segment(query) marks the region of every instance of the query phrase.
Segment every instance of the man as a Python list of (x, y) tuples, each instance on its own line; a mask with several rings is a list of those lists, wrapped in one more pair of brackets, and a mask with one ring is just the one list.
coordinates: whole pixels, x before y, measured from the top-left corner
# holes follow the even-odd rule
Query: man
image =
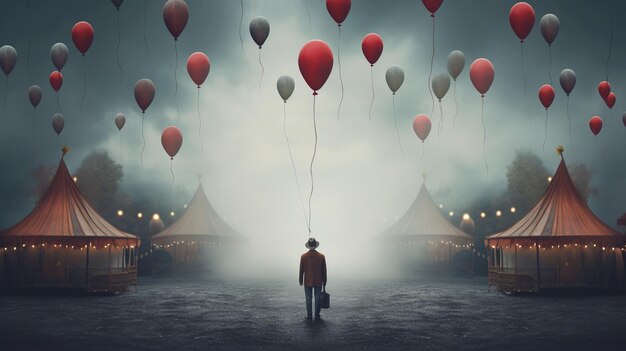
[(315, 298), (315, 318), (320, 320), (320, 309), (319, 300), (322, 287), (326, 285), (327, 279), (327, 272), (325, 256), (315, 250), (319, 246), (319, 242), (314, 238), (309, 238), (305, 245), (305, 247), (310, 250), (301, 256), (299, 274), (299, 285), (304, 286), (307, 312), (307, 319), (312, 320), (312, 299), (313, 293)]

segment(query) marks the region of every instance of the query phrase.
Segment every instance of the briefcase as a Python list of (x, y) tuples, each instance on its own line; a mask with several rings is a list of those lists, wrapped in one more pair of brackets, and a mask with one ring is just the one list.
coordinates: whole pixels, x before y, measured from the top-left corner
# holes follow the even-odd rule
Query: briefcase
[(330, 305), (330, 294), (328, 294), (325, 290), (325, 286), (323, 286), (322, 291), (320, 294), (319, 301), (320, 307), (326, 309), (328, 309)]

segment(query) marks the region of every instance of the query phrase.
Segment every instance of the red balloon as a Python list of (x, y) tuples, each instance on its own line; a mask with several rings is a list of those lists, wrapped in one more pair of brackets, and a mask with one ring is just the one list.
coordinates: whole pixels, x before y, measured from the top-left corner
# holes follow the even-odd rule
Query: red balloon
[(362, 41), (362, 50), (367, 60), (370, 64), (372, 66), (377, 62), (381, 55), (383, 51), (383, 41), (379, 34), (374, 33), (370, 33), (365, 36)]
[(525, 2), (518, 2), (511, 8), (509, 16), (510, 25), (515, 33), (520, 39), (523, 44), (525, 38), (529, 35), (534, 25), (535, 19), (535, 14), (534, 10), (531, 5)]
[(184, 0), (167, 0), (163, 7), (163, 18), (167, 28), (176, 41), (185, 28), (188, 21), (189, 15), (189, 8)]
[(134, 92), (135, 99), (138, 105), (141, 109), (143, 114), (145, 112), (152, 102), (154, 98), (156, 90), (154, 83), (148, 79), (141, 79), (135, 83)]
[(545, 108), (546, 110), (550, 107), (554, 100), (555, 96), (555, 92), (552, 86), (548, 84), (544, 84), (546, 85), (541, 86), (538, 93), (539, 99), (542, 104)]
[(427, 115), (422, 114), (418, 114), (414, 119), (413, 124), (413, 128), (415, 133), (422, 142), (427, 138), (430, 132), (431, 128), (431, 122)]
[(330, 15), (336, 23), (340, 26), (344, 21), (347, 17), (351, 7), (351, 0), (326, 0), (326, 6), (328, 11)]
[(305, 44), (300, 51), (298, 59), (299, 68), (303, 77), (307, 83), (314, 92), (314, 95), (317, 95), (317, 91), (325, 84), (332, 70), (333, 64), (333, 55), (331, 49), (324, 41), (318, 40), (312, 40)]
[(600, 132), (602, 128), (603, 124), (602, 119), (598, 116), (594, 116), (590, 119), (589, 124), (590, 128), (594, 135), (598, 135)]
[(495, 74), (494, 68), (491, 62), (487, 59), (483, 58), (479, 58), (472, 63), (470, 67), (470, 78), (473, 84), (482, 97), (489, 89), (493, 82)]
[(182, 145), (183, 139), (182, 133), (181, 133), (180, 129), (174, 126), (167, 126), (163, 131), (161, 137), (161, 142), (164, 149), (173, 161), (174, 156), (178, 153)]
[(601, 81), (603, 82), (599, 83), (598, 88), (599, 93), (603, 100), (606, 100), (611, 91), (611, 89), (610, 84), (606, 81)]
[(187, 63), (187, 70), (189, 75), (196, 85), (200, 87), (206, 79), (209, 73), (210, 69), (210, 61), (207, 55), (201, 52), (195, 52), (189, 56)]
[(434, 13), (439, 9), (443, 2), (443, 0), (422, 0), (423, 3), (427, 10), (431, 13), (431, 17), (434, 17)]
[(49, 75), (49, 80), (50, 84), (53, 89), (54, 90), (58, 92), (61, 89), (63, 81), (63, 75), (58, 71), (54, 71)]
[(616, 102), (616, 95), (612, 92), (611, 91), (605, 100), (606, 105), (610, 108), (608, 109), (612, 109)]
[(84, 21), (80, 21), (73, 26), (71, 33), (73, 42), (77, 49), (84, 55), (90, 47), (93, 41), (94, 35), (94, 29), (89, 23)]

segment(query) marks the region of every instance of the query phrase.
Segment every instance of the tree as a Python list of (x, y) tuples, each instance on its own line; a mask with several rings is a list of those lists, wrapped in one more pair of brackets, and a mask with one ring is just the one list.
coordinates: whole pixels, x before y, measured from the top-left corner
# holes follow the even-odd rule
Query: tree
[(590, 186), (591, 180), (593, 173), (591, 169), (584, 164), (580, 163), (576, 163), (568, 167), (569, 174), (576, 189), (585, 202), (587, 202), (590, 196), (597, 196), (598, 192), (599, 192), (598, 188)]
[(82, 162), (75, 174), (77, 178), (77, 184), (82, 194), (93, 208), (94, 207), (100, 214), (115, 212), (116, 194), (123, 176), (122, 166), (111, 159), (106, 151), (96, 151), (89, 154)]
[(45, 164), (40, 164), (38, 167), (31, 171), (31, 175), (35, 182), (35, 187), (31, 191), (31, 195), (37, 199), (37, 202), (44, 195), (49, 187), (52, 180), (55, 174), (56, 169), (53, 165)]
[(508, 195), (510, 198), (510, 203), (523, 213), (525, 213), (532, 208), (544, 193), (549, 185), (548, 180), (549, 173), (538, 156), (530, 151), (518, 151), (514, 160), (507, 170), (508, 190)]

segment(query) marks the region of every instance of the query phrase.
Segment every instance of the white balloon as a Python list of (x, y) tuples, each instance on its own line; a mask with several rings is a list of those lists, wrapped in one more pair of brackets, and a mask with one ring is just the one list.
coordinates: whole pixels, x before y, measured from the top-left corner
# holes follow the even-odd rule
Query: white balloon
[(292, 94), (295, 88), (295, 83), (292, 77), (286, 75), (282, 75), (277, 81), (277, 89), (279, 94), (284, 101), (286, 103)]
[(119, 131), (120, 130), (124, 127), (126, 120), (125, 114), (119, 113), (115, 116), (115, 124)]
[(450, 77), (447, 73), (439, 73), (432, 78), (432, 83), (431, 83), (433, 91), (435, 95), (440, 101), (445, 96), (448, 91), (450, 87), (451, 82)]
[(399, 66), (395, 65), (388, 68), (385, 75), (386, 81), (389, 88), (394, 95), (399, 89), (403, 83), (405, 78), (403, 69)]
[(551, 45), (555, 39), (559, 31), (560, 27), (560, 22), (557, 16), (553, 14), (546, 14), (541, 18), (540, 22), (540, 26), (541, 32), (548, 45)]
[(12, 71), (16, 65), (17, 57), (17, 51), (13, 47), (9, 45), (5, 45), (0, 48), (0, 67), (4, 73), (7, 77)]
[(67, 46), (63, 43), (55, 43), (51, 48), (50, 54), (52, 62), (59, 72), (63, 68), (67, 61), (69, 55), (69, 51)]
[(448, 55), (447, 62), (447, 68), (450, 75), (455, 81), (464, 69), (465, 61), (465, 57), (464, 53), (458, 50), (454, 50)]
[(59, 134), (63, 131), (64, 125), (64, 118), (62, 114), (58, 113), (57, 113), (53, 115), (52, 120), (52, 126), (57, 135), (61, 135)]
[(564, 69), (560, 74), (559, 78), (561, 86), (565, 93), (569, 96), (569, 95), (575, 86), (576, 82), (576, 75), (574, 71), (570, 69)]

